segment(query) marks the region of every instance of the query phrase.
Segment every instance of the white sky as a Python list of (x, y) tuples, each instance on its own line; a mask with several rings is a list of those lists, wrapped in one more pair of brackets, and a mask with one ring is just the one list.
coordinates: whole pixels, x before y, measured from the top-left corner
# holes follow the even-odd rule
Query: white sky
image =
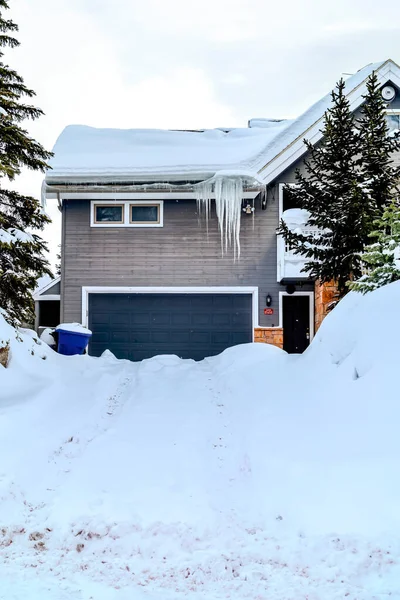
[[(368, 63), (390, 58), (400, 63), (400, 1), (388, 0), (382, 4), (372, 0), (279, 0), (114, 0), (10, 0), (11, 9), (6, 16), (18, 22), (21, 47), (7, 52), (5, 60), (23, 76), (26, 84), (37, 92), (36, 103), (47, 115), (27, 127), (31, 134), (50, 150), (63, 127), (72, 123), (103, 127), (152, 128), (196, 128), (226, 126), (245, 126), (250, 117), (295, 117), (333, 88), (342, 73), (352, 73)], [(50, 242), (53, 263), (60, 235), (59, 215), (53, 203), (47, 209), (54, 222), (42, 235)], [(16, 183), (20, 191), (39, 196), (42, 175), (24, 173)]]

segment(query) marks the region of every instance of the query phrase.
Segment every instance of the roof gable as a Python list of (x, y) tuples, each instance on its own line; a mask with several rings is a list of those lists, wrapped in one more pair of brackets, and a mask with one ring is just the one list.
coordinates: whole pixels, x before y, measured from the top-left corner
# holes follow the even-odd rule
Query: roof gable
[[(248, 182), (270, 183), (305, 154), (304, 137), (315, 145), (322, 137), (321, 130), (325, 112), (332, 105), (330, 92), (295, 120), (269, 123), (267, 127), (251, 127), (246, 129), (186, 131), (124, 129), (100, 129), (77, 125), (67, 126), (59, 137), (54, 148), (55, 155), (50, 162), (52, 169), (46, 173), (46, 189), (49, 194), (54, 186), (76, 182), (101, 184), (122, 182), (126, 184), (157, 182), (197, 182), (211, 179), (215, 176), (226, 177), (237, 176)], [(400, 88), (400, 67), (390, 59), (368, 65), (346, 80), (346, 93), (353, 111), (357, 110), (363, 102), (368, 78), (375, 70), (381, 85), (390, 80)]]
[[(331, 91), (299, 117), (293, 121), (282, 134), (273, 140), (258, 158), (254, 165), (259, 176), (265, 183), (269, 183), (273, 180), (305, 154), (306, 150), (304, 143), (305, 138), (314, 145), (323, 137), (321, 131), (325, 113), (331, 105)], [(390, 59), (385, 61), (368, 65), (346, 80), (346, 94), (353, 112), (363, 104), (363, 97), (367, 91), (366, 84), (369, 77), (375, 71), (382, 86), (390, 79), (395, 85), (400, 86), (400, 67)]]

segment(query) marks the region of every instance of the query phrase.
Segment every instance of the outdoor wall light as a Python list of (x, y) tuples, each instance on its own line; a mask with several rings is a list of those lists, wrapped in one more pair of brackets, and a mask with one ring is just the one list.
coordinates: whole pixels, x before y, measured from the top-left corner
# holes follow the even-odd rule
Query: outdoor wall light
[(272, 302), (272, 298), (270, 294), (269, 293), (266, 297), (266, 306), (269, 307), (271, 306)]
[(250, 215), (254, 212), (255, 209), (248, 203), (247, 206), (243, 207), (243, 212)]

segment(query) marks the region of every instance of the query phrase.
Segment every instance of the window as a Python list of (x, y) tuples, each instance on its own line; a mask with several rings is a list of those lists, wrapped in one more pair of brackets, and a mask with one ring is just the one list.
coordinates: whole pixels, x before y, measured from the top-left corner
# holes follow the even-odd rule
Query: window
[(97, 224), (113, 223), (114, 224), (123, 224), (124, 220), (124, 205), (121, 204), (117, 205), (112, 205), (94, 204), (94, 223)]
[(388, 111), (386, 114), (386, 121), (389, 128), (389, 133), (393, 133), (399, 131), (400, 131), (400, 112)]
[(111, 201), (101, 200), (96, 200), (91, 202), (91, 227), (120, 227), (163, 227), (163, 201), (141, 200), (123, 200), (117, 203)]
[(150, 205), (130, 204), (130, 224), (160, 223), (160, 218), (159, 214), (160, 212), (160, 205), (158, 204)]
[(283, 186), (282, 191), (282, 210), (283, 212), (289, 209), (298, 208), (299, 208), (299, 206), (295, 199), (290, 195), (290, 191), (289, 190), (290, 184), (288, 184)]

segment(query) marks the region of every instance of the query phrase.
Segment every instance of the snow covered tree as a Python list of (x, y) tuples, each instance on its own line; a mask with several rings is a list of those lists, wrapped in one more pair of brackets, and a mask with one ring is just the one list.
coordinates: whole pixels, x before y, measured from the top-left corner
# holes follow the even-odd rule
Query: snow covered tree
[(0, 309), (5, 310), (13, 323), (20, 321), (30, 322), (33, 315), (33, 303), (31, 292), (35, 287), (38, 277), (47, 274), (51, 275), (48, 262), (45, 257), (46, 243), (33, 231), (42, 230), (50, 220), (42, 211), (38, 200), (30, 196), (24, 196), (13, 190), (7, 189), (6, 182), (14, 180), (24, 167), (34, 170), (44, 171), (47, 166), (46, 162), (51, 155), (40, 144), (30, 137), (21, 124), (26, 119), (35, 119), (44, 114), (41, 110), (23, 102), (23, 98), (30, 98), (35, 95), (34, 91), (25, 86), (23, 79), (3, 61), (4, 48), (15, 48), (20, 43), (11, 35), (19, 29), (14, 22), (4, 18), (4, 10), (9, 9), (7, 0), (0, 0)]
[(57, 276), (61, 276), (61, 266), (62, 262), (61, 251), (61, 244), (58, 245), (59, 251), (56, 256), (57, 261), (56, 266), (56, 274)]
[(291, 230), (283, 219), (278, 231), (297, 253), (307, 258), (304, 271), (322, 282), (337, 281), (339, 296), (343, 296), (348, 290), (346, 284), (349, 279), (357, 279), (362, 275), (360, 254), (364, 247), (375, 214), (375, 207), (366, 201), (366, 195), (363, 190), (360, 169), (356, 159), (359, 152), (360, 138), (349, 103), (345, 95), (345, 83), (341, 79), (332, 93), (332, 106), (325, 114), (323, 130), (323, 142), (315, 146), (305, 140), (311, 158), (305, 161), (305, 175), (298, 170), (296, 176), (297, 185), (286, 190), (296, 205), (308, 211), (309, 215), (307, 225), (319, 230), (318, 234), (304, 233), (298, 230)]
[(355, 120), (351, 112), (349, 103), (345, 96), (345, 83), (341, 80), (332, 94), (332, 106), (325, 115), (322, 143), (315, 147), (305, 141), (311, 159), (305, 162), (306, 174), (297, 173), (297, 186), (287, 190), (297, 205), (309, 212), (308, 226), (320, 229), (320, 234), (312, 235), (292, 230), (282, 221), (279, 231), (298, 253), (308, 258), (304, 270), (323, 283), (333, 280), (337, 281), (339, 296), (343, 296), (349, 289), (347, 282), (360, 279), (362, 272), (361, 255), (374, 228), (374, 220), (378, 219), (396, 194), (399, 181), (399, 169), (393, 166), (392, 153), (400, 148), (400, 138), (390, 137), (385, 117), (386, 104), (382, 98), (377, 77), (374, 72), (369, 79), (360, 118)]
[(362, 107), (361, 118), (357, 120), (356, 124), (359, 131), (359, 152), (358, 163), (364, 184), (364, 189), (370, 198), (370, 202), (375, 204), (377, 209), (377, 218), (381, 215), (383, 210), (392, 201), (395, 190), (399, 182), (399, 169), (393, 166), (392, 152), (400, 150), (400, 139), (396, 136), (389, 136), (389, 130), (386, 120), (385, 111), (387, 104), (384, 100), (381, 93), (381, 85), (378, 81), (377, 75), (374, 71), (367, 81), (367, 93), (363, 97), (365, 102)]
[(370, 238), (374, 238), (376, 241), (365, 248), (365, 252), (360, 256), (366, 272), (358, 281), (348, 282), (349, 289), (365, 293), (369, 292), (394, 281), (400, 280), (400, 206), (398, 201), (393, 201), (390, 205), (385, 208), (382, 216), (374, 222), (377, 229), (370, 234)]

